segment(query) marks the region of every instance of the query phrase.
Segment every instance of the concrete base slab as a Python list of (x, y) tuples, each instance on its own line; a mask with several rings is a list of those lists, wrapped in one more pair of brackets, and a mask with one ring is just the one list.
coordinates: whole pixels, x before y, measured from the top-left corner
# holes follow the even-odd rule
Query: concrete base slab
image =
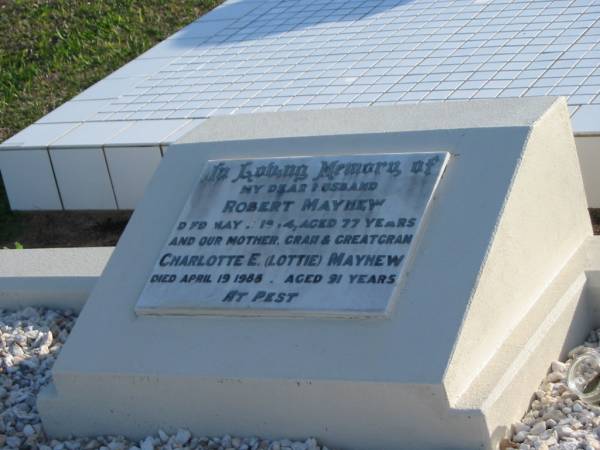
[(104, 268), (113, 250), (113, 247), (100, 247), (96, 248), (67, 248), (45, 249), (0, 250), (0, 309), (13, 309), (31, 306), (65, 309), (80, 311)]

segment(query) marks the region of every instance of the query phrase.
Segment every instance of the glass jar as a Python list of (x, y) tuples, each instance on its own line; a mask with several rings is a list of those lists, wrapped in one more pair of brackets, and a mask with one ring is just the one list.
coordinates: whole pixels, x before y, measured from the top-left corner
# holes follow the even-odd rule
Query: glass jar
[(578, 396), (583, 401), (592, 404), (600, 403), (600, 354), (596, 351), (591, 349), (576, 357), (568, 371), (567, 378), (567, 384), (570, 390)]

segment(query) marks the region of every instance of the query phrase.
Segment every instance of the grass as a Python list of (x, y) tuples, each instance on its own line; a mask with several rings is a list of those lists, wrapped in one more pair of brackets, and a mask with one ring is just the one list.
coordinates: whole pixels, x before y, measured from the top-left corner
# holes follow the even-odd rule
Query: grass
[(146, 0), (142, 1), (120, 0), (87, 1), (67, 0), (0, 0), (0, 141), (4, 140), (60, 105), (95, 82), (103, 78), (124, 64), (218, 4), (218, 0)]
[[(221, 0), (104, 0), (100, 1), (66, 0), (0, 0), (0, 142), (10, 137), (135, 57), (218, 4)], [(22, 215), (10, 213), (2, 185), (0, 195), (0, 242), (6, 242), (18, 238)]]

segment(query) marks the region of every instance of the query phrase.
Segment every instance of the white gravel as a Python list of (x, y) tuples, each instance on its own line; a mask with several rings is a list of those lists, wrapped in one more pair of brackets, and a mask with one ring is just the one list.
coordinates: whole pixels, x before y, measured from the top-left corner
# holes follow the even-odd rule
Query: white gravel
[(73, 438), (63, 441), (46, 439), (37, 410), (35, 400), (40, 388), (50, 381), (50, 370), (57, 354), (74, 324), (75, 316), (72, 312), (33, 308), (27, 308), (14, 312), (0, 310), (0, 449), (81, 450), (151, 450), (184, 448), (191, 450), (209, 449), (214, 450), (329, 450), (312, 438), (300, 442), (284, 439), (272, 441), (255, 437), (243, 438), (227, 436), (215, 437), (194, 437), (188, 430), (180, 429), (170, 434), (162, 430), (137, 442), (118, 436), (102, 436), (90, 438)]
[(600, 344), (600, 330), (591, 332), (584, 344), (572, 350), (569, 354), (566, 362), (553, 361), (549, 372), (535, 393), (529, 410), (520, 422), (513, 424), (511, 439), (503, 443), (502, 447), (512, 447), (521, 450), (600, 450), (600, 407), (584, 403), (568, 389), (566, 382), (567, 372), (575, 357), (590, 348), (598, 348)]

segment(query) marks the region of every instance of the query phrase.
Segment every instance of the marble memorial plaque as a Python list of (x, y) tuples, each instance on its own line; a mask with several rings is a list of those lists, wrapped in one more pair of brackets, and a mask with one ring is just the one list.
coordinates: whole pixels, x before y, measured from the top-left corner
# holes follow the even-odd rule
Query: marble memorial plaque
[(281, 158), (208, 161), (159, 255), (136, 306), (136, 312), (142, 314), (202, 314), (274, 315), (384, 316), (389, 310), (394, 291), (402, 279), (404, 269), (416, 244), (419, 228), (448, 158), (448, 152), (413, 153)]

